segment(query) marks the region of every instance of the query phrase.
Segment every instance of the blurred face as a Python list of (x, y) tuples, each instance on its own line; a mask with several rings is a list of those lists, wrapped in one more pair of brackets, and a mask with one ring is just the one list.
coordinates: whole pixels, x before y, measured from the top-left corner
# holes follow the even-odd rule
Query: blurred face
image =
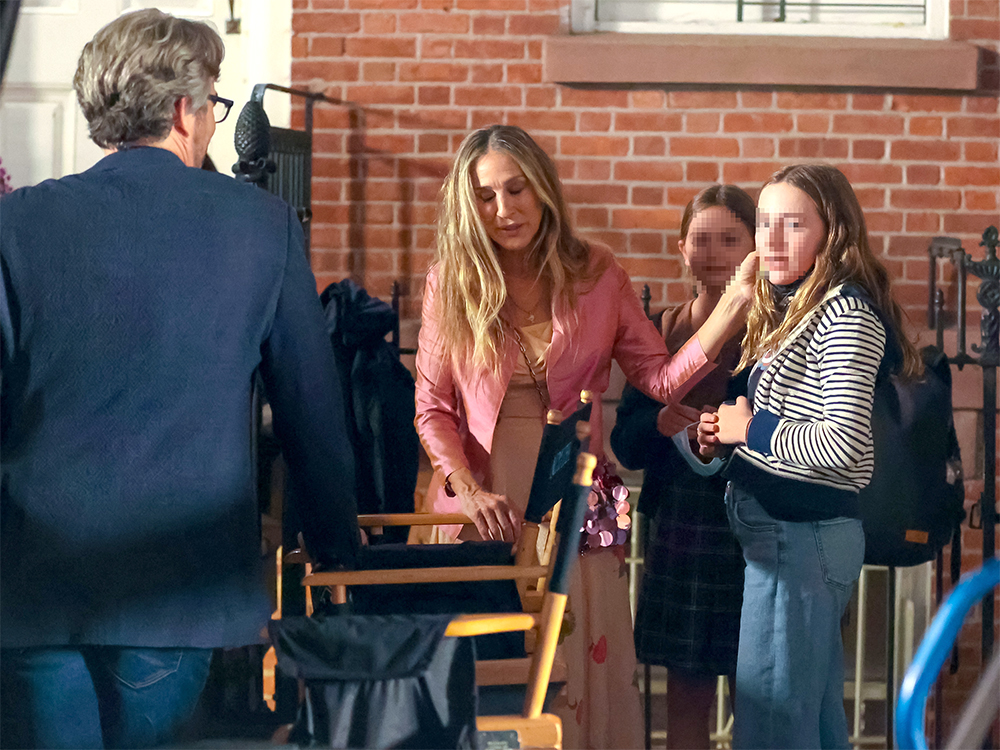
[(805, 192), (787, 183), (779, 183), (765, 187), (759, 196), (757, 214), (756, 246), (760, 254), (761, 268), (766, 278), (773, 284), (786, 285), (798, 280), (809, 270), (826, 240), (826, 232), (823, 222), (813, 201)]
[(472, 174), (473, 184), (479, 213), (488, 235), (498, 248), (512, 252), (522, 252), (531, 247), (542, 221), (542, 205), (535, 192), (515, 160), (505, 153), (490, 151), (478, 159)]
[(740, 263), (754, 248), (754, 240), (747, 228), (732, 211), (722, 206), (713, 206), (696, 213), (689, 224), (686, 238), (678, 243), (680, 251), (695, 278), (703, 288), (712, 292), (722, 292), (735, 276)]

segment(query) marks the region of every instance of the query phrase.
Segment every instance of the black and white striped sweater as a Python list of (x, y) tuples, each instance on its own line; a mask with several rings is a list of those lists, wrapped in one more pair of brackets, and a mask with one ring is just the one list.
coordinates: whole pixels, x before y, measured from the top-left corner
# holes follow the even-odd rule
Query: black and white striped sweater
[(887, 332), (875, 311), (865, 300), (846, 292), (842, 286), (832, 289), (818, 306), (788, 337), (775, 353), (761, 362), (765, 365), (753, 394), (753, 416), (746, 445), (738, 447), (729, 468), (729, 478), (746, 485), (773, 517), (791, 521), (822, 520), (841, 516), (858, 517), (857, 492), (870, 481), (874, 459), (871, 420), (875, 383), (885, 349)]

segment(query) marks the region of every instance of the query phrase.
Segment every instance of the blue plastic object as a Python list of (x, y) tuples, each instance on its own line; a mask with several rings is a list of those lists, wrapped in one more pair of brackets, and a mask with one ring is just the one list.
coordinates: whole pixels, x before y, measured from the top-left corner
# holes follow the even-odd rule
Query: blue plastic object
[(994, 558), (984, 564), (978, 572), (964, 576), (943, 603), (927, 631), (902, 682), (896, 713), (897, 743), (900, 750), (928, 750), (924, 730), (924, 720), (927, 697), (957, 637), (967, 613), (988, 591), (1000, 584), (1000, 559)]

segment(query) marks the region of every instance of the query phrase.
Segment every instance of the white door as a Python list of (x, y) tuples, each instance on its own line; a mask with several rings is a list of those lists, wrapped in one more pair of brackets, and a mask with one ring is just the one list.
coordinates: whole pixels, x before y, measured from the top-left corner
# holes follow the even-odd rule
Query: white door
[[(101, 159), (102, 152), (90, 139), (71, 85), (81, 49), (100, 28), (122, 13), (146, 7), (157, 7), (173, 15), (210, 22), (221, 32), (227, 51), (218, 86), (219, 95), (236, 100), (232, 115), (218, 128), (209, 152), (221, 172), (229, 175), (236, 158), (233, 140), (235, 121), (254, 83), (269, 82), (287, 86), (290, 79), (291, 0), (236, 0), (235, 15), (241, 18), (239, 34), (225, 34), (230, 8), (226, 0), (22, 0), (3, 89), (0, 93), (0, 158), (15, 188), (85, 170)], [(274, 93), (266, 101), (268, 113), (275, 125), (288, 125), (288, 108), (285, 96)]]

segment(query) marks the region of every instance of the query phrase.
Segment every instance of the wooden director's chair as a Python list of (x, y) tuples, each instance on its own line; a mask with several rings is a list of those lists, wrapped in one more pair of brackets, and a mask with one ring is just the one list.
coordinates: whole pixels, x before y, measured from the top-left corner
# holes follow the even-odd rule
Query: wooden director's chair
[[(413, 584), (470, 581), (514, 581), (521, 604), (521, 612), (454, 615), (444, 632), (447, 637), (479, 636), (510, 631), (524, 631), (527, 657), (478, 661), (475, 668), (476, 685), (527, 685), (521, 713), (478, 717), (476, 724), (479, 732), (516, 732), (518, 746), (561, 747), (561, 724), (556, 716), (541, 713), (549, 684), (565, 681), (565, 662), (557, 658), (556, 647), (566, 605), (569, 575), (578, 553), (580, 530), (590, 488), (594, 457), (578, 451), (589, 443), (590, 397), (584, 392), (579, 410), (563, 421), (557, 411), (549, 414), (518, 546), (513, 555), (513, 564), (344, 571), (313, 573), (309, 569), (302, 583), (308, 587), (329, 586), (334, 603), (348, 601), (347, 587), (394, 584)], [(398, 525), (470, 523), (468, 518), (459, 514), (417, 514), (361, 516), (358, 524), (377, 533), (380, 527)], [(552, 517), (543, 546), (537, 542), (545, 517)]]

